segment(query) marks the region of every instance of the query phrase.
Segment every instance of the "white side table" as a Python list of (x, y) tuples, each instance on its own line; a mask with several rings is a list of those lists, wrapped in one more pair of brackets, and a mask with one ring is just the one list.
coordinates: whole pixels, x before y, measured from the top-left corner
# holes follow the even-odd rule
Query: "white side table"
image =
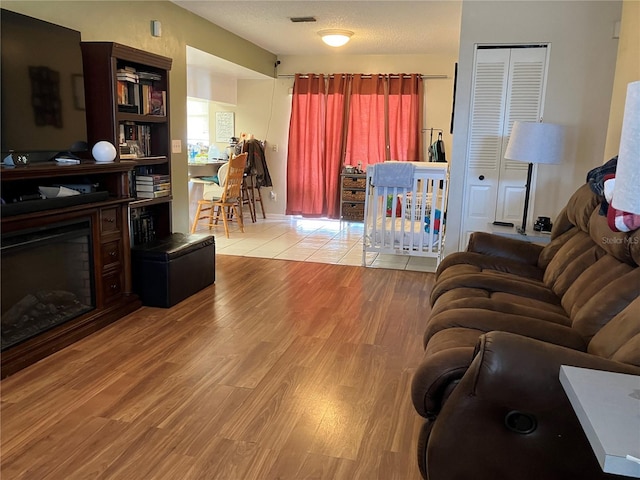
[(636, 478), (640, 478), (640, 376), (595, 370), (562, 365), (559, 374), (560, 381), (601, 466), (604, 472)]
[(526, 234), (522, 234), (517, 231), (515, 227), (499, 226), (489, 223), (487, 232), (506, 237), (533, 243), (543, 244), (547, 244), (551, 241), (550, 232), (539, 232), (532, 229), (526, 231)]

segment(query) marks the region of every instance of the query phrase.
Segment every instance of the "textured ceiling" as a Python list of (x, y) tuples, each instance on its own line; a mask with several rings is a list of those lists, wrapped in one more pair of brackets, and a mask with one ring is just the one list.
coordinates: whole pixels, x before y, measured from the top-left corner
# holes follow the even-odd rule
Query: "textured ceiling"
[[(277, 55), (314, 55), (333, 54), (364, 55), (405, 54), (439, 54), (458, 55), (461, 7), (462, 2), (457, 0), (435, 1), (231, 1), (210, 0), (206, 1), (174, 0), (174, 3), (251, 42)], [(354, 35), (349, 43), (336, 49), (325, 45), (316, 32), (328, 28), (339, 28), (353, 31)], [(318, 20), (312, 23), (292, 23), (290, 17), (313, 16)]]

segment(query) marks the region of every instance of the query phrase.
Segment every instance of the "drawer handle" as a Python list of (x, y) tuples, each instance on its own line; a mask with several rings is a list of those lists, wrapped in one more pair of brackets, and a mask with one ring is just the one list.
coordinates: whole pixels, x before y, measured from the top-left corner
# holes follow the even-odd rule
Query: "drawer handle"
[(115, 219), (110, 217), (108, 218), (103, 219), (108, 223), (114, 223), (115, 221)]
[(112, 291), (116, 291), (118, 288), (118, 284), (112, 284), (111, 283), (110, 288)]
[(478, 177), (480, 181), (484, 180), (485, 178), (485, 176), (483, 175), (481, 175)]
[(115, 251), (111, 251), (110, 253), (109, 251), (109, 255), (112, 259), (113, 258), (117, 256), (117, 252)]

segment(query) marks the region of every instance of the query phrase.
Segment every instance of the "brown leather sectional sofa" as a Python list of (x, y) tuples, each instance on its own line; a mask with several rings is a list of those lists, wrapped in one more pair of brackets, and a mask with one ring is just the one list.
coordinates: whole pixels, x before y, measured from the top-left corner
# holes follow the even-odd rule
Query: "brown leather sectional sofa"
[(423, 476), (429, 480), (482, 479), (552, 480), (617, 478), (603, 473), (558, 379), (561, 364), (640, 375), (640, 231), (625, 233), (610, 231), (605, 216), (600, 215), (601, 201), (586, 184), (576, 191), (554, 223), (550, 243), (544, 246), (484, 233), (473, 233), (466, 252), (451, 254), (440, 263), (431, 297), (432, 308), (424, 335), (425, 355), (412, 380), (412, 399), (417, 412), (425, 418), (418, 445), (418, 460)]

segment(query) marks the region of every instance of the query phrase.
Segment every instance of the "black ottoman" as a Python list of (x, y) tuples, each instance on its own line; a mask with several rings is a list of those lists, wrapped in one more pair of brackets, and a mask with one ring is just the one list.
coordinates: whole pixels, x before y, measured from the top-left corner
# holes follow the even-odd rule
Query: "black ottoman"
[(167, 237), (132, 248), (132, 271), (133, 289), (140, 297), (144, 305), (158, 307), (171, 307), (207, 286), (215, 283), (215, 241), (213, 235), (205, 234), (189, 234), (174, 233)]

